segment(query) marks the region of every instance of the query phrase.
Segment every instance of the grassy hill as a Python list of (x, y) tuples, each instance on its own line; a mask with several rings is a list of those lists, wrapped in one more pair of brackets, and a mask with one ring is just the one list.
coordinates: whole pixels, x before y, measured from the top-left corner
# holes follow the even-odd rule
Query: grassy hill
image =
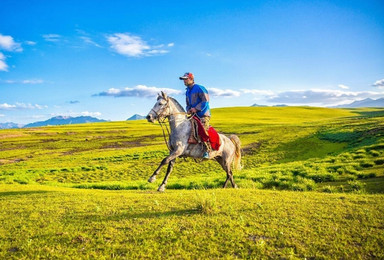
[[(367, 179), (373, 179), (383, 190), (383, 164), (384, 130), (383, 109), (351, 110), (304, 107), (260, 107), (218, 108), (213, 111), (212, 125), (221, 133), (239, 135), (243, 145), (243, 171), (235, 173), (235, 178), (241, 187), (272, 188), (290, 190), (316, 190), (323, 189), (326, 182), (326, 191), (348, 190), (353, 186), (363, 186)], [(146, 181), (167, 152), (159, 125), (141, 121), (115, 122), (23, 129), (0, 130), (0, 183), (43, 184), (60, 184), (79, 187), (95, 187), (109, 189), (153, 189), (158, 184), (148, 184)], [(179, 159), (168, 185), (168, 189), (187, 188), (211, 188), (220, 187), (226, 176), (216, 162), (210, 161), (197, 164), (192, 160)], [(333, 184), (341, 181), (346, 184), (342, 187)], [(366, 184), (369, 191), (370, 184)]]
[(221, 133), (239, 135), (243, 145), (243, 170), (235, 172), (235, 180), (241, 189), (219, 189), (225, 180), (225, 174), (214, 161), (196, 163), (190, 159), (179, 159), (169, 180), (166, 193), (156, 193), (162, 174), (154, 185), (145, 182), (167, 153), (160, 126), (142, 121), (111, 122), (23, 129), (0, 130), (0, 258), (20, 259), (55, 258), (126, 258), (266, 258), (383, 258), (384, 168), (384, 109), (335, 109), (304, 107), (240, 107), (213, 109), (212, 125)]

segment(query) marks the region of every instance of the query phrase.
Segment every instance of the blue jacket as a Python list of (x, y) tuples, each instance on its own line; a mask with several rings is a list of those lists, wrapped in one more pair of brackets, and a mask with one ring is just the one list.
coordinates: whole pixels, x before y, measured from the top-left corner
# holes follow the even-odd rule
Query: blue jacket
[(194, 86), (188, 87), (187, 86), (186, 93), (186, 105), (187, 103), (186, 109), (187, 111), (192, 108), (194, 108), (197, 110), (197, 114), (200, 118), (202, 117), (206, 117), (211, 115), (210, 111), (209, 102), (209, 97), (208, 92), (205, 87), (202, 86), (197, 84), (192, 85)]

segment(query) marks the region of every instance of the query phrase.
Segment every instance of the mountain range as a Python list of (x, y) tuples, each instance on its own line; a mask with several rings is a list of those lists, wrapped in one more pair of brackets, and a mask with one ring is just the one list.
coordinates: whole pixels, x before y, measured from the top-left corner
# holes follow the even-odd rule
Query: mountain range
[(141, 116), (141, 115), (136, 114), (127, 119), (127, 121), (132, 120), (139, 120), (147, 118), (145, 116)]
[(10, 122), (5, 122), (7, 123), (0, 123), (0, 129), (7, 129), (22, 128), (23, 126), (22, 124), (18, 124)]
[[(30, 127), (34, 127), (54, 125), (78, 124), (96, 122), (106, 122), (106, 120), (99, 119), (92, 117), (88, 116), (72, 117), (61, 116), (57, 116), (49, 119), (45, 121), (41, 121), (32, 123), (25, 125), (17, 124), (12, 122), (0, 123), (0, 129), (25, 128)], [(349, 108), (370, 107), (384, 107), (384, 98), (380, 98), (375, 100), (368, 98), (367, 99), (351, 102), (353, 103), (342, 105), (332, 107), (335, 108)], [(136, 120), (145, 119), (145, 116), (140, 115), (136, 114), (126, 120)], [(253, 104), (252, 107), (264, 107), (264, 105)], [(287, 105), (274, 105), (276, 106), (280, 106), (282, 107)]]
[(58, 116), (49, 119), (45, 121), (41, 121), (28, 124), (22, 127), (26, 128), (31, 127), (50, 126), (57, 125), (78, 124), (87, 123), (102, 122), (106, 122), (106, 120), (103, 120), (88, 116), (71, 117), (67, 116)]
[(375, 100), (373, 99), (367, 98), (367, 99), (351, 102), (353, 103), (343, 105), (335, 106), (335, 108), (351, 108), (368, 107), (384, 107), (384, 98), (380, 98)]

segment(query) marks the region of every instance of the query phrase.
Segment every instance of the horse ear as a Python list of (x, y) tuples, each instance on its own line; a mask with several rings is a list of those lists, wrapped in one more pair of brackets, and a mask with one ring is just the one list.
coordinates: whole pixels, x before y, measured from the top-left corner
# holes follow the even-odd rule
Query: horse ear
[(167, 94), (165, 92), (161, 91), (162, 95), (162, 96), (166, 101), (167, 97)]

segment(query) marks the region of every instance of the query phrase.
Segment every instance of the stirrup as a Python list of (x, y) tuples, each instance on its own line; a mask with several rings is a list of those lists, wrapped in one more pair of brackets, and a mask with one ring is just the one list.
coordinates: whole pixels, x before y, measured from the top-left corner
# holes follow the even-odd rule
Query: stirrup
[(204, 152), (203, 157), (205, 159), (209, 159), (209, 153), (208, 152)]

